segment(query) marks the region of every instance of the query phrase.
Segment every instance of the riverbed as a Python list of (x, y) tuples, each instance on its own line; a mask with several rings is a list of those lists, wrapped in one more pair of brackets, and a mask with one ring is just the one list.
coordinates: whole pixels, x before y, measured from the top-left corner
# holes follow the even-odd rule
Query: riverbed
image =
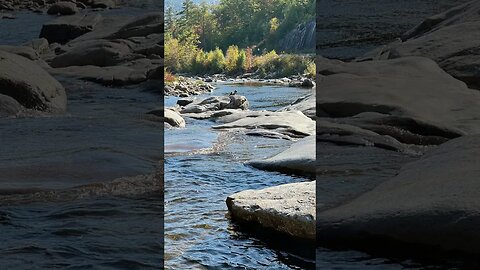
[[(165, 172), (165, 269), (314, 269), (314, 247), (293, 245), (263, 236), (250, 233), (230, 220), (225, 202), (228, 195), (247, 189), (257, 189), (282, 184), (310, 180), (304, 178), (272, 172), (266, 172), (244, 165), (249, 160), (268, 157), (280, 152), (293, 142), (289, 141), (247, 136), (241, 132), (221, 132), (210, 129), (214, 123), (207, 120), (195, 120), (187, 118), (186, 128), (165, 130), (165, 147), (166, 151)], [(238, 85), (221, 83), (217, 85), (213, 93), (203, 95), (198, 98), (214, 95), (226, 95), (234, 90), (248, 98), (251, 110), (278, 110), (313, 90), (283, 87)], [(178, 98), (166, 97), (165, 102), (166, 106), (173, 106)]]
[[(152, 82), (126, 87), (107, 87), (70, 78), (56, 77), (66, 89), (68, 100), (67, 113), (60, 115), (0, 119), (0, 136), (2, 140), (0, 152), (0, 264), (2, 269), (43, 269), (47, 268), (76, 269), (160, 269), (163, 264), (163, 195), (160, 191), (160, 164), (163, 154), (163, 124), (146, 116), (146, 112), (162, 105), (161, 84)], [(42, 24), (55, 18), (51, 16), (18, 11), (14, 20), (2, 20), (0, 26), (0, 44), (18, 45), (38, 37)], [(106, 11), (104, 15), (129, 15), (145, 13), (153, 10), (131, 7)], [(101, 185), (115, 183), (106, 189)]]

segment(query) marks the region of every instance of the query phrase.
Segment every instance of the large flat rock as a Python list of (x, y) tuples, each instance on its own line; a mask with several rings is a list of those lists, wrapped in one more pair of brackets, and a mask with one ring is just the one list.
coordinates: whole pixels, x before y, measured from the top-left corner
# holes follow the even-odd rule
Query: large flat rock
[(445, 72), (433, 61), (427, 58), (419, 57), (405, 57), (397, 59), (346, 63), (339, 61), (321, 60), (317, 68), (320, 75), (318, 86), (320, 91), (317, 100), (317, 115), (324, 118), (337, 123), (351, 125), (375, 132), (380, 135), (387, 135), (403, 143), (414, 144), (439, 144), (449, 139), (468, 134), (475, 134), (480, 132), (480, 92), (469, 88), (462, 82), (454, 78)]
[(232, 195), (227, 198), (226, 202), (231, 214), (234, 219), (253, 226), (260, 226), (268, 230), (272, 230), (276, 232), (303, 239), (315, 241), (315, 220), (316, 215), (315, 202), (315, 189), (316, 181), (311, 182), (295, 183), (271, 187), (260, 190), (247, 190)]
[(218, 121), (224, 123), (212, 127), (215, 129), (225, 129), (229, 130), (234, 129), (242, 129), (251, 131), (254, 130), (258, 131), (260, 130), (273, 132), (287, 136), (290, 138), (303, 138), (315, 134), (315, 121), (305, 115), (299, 111), (284, 111), (280, 112), (260, 111), (242, 111), (238, 112), (222, 111), (218, 113), (224, 116), (219, 117)]
[(318, 214), (317, 230), (319, 243), (340, 242), (368, 245), (372, 239), (384, 239), (398, 243), (404, 243), (422, 245), (427, 245), (437, 248), (475, 253), (480, 253), (480, 233), (478, 226), (480, 219), (480, 161), (478, 157), (480, 153), (480, 135), (473, 135), (459, 138), (445, 143), (427, 154), (420, 159), (404, 166), (396, 177), (386, 181), (373, 189), (340, 206), (323, 211)]

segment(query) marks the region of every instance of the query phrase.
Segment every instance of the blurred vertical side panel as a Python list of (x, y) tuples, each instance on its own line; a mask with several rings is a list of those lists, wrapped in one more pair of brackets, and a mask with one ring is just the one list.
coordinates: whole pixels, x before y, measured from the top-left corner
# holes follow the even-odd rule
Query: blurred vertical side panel
[(0, 1), (0, 231), (0, 264), (2, 269), (48, 269), (52, 268), (103, 269), (163, 269), (163, 264), (163, 65), (164, 50), (163, 41), (163, 0), (82, 0), (65, 2), (45, 1)]

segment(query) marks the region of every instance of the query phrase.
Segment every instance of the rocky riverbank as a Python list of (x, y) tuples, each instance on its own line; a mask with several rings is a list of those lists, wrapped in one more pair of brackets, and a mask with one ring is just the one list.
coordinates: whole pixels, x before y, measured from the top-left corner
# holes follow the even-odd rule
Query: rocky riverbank
[(477, 139), (480, 129), (480, 93), (478, 89), (480, 57), (478, 32), (480, 2), (473, 1), (427, 19), (393, 43), (389, 44), (351, 62), (322, 58), (318, 59), (317, 141), (341, 146), (376, 147), (420, 157), (415, 161), (404, 165), (397, 176), (380, 184), (371, 191), (365, 191), (347, 200), (333, 194), (325, 194), (336, 202), (318, 206), (317, 239), (319, 245), (328, 247), (332, 244), (363, 249), (380, 248), (386, 243), (391, 247), (400, 247), (407, 244), (416, 246), (425, 253), (430, 253), (429, 249), (478, 253), (477, 245), (478, 237), (473, 228), (480, 208), (472, 192), (479, 189), (472, 179), (478, 176)]
[[(211, 128), (223, 133), (233, 132), (247, 136), (260, 136), (266, 138), (288, 140), (293, 142), (290, 148), (267, 159), (256, 160), (247, 162), (249, 166), (265, 170), (314, 177), (315, 173), (315, 132), (314, 109), (316, 105), (315, 100), (315, 94), (313, 90), (309, 95), (275, 111), (259, 110), (251, 110), (247, 97), (235, 93), (231, 93), (223, 96), (211, 96), (207, 98), (192, 97), (180, 98), (175, 106), (164, 109), (168, 129), (174, 127), (180, 128), (185, 127), (186, 118), (211, 121), (213, 123)], [(298, 193), (277, 193), (286, 190), (282, 187), (274, 187), (256, 191), (247, 191), (231, 195), (227, 200), (228, 207), (234, 219), (248, 226), (256, 224), (268, 231), (272, 231), (296, 238), (313, 241), (315, 233), (315, 182), (306, 183), (288, 184), (293, 189), (298, 189)], [(236, 86), (241, 79), (223, 81), (212, 80), (211, 84), (225, 83)], [(290, 201), (287, 208), (280, 200)], [(259, 207), (255, 206), (263, 200), (266, 204)], [(268, 203), (269, 199), (273, 204)]]
[(223, 74), (216, 74), (211, 76), (195, 77), (174, 76), (176, 77), (173, 81), (167, 81), (164, 87), (164, 94), (167, 96), (172, 96), (187, 97), (210, 92), (214, 90), (213, 83), (245, 84), (248, 85), (267, 85), (302, 88), (315, 88), (316, 83), (314, 79), (309, 78), (305, 75), (298, 75), (280, 78), (262, 78), (253, 74), (246, 74), (234, 77)]

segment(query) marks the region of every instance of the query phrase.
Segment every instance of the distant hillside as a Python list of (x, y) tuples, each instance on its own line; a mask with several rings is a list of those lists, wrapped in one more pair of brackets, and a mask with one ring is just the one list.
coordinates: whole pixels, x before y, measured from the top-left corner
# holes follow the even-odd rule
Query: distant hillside
[[(174, 10), (180, 10), (182, 6), (183, 0), (165, 0), (165, 9), (166, 9), (173, 6)], [(210, 4), (214, 4), (219, 2), (219, 0), (193, 0), (194, 3), (198, 4), (204, 2)]]

